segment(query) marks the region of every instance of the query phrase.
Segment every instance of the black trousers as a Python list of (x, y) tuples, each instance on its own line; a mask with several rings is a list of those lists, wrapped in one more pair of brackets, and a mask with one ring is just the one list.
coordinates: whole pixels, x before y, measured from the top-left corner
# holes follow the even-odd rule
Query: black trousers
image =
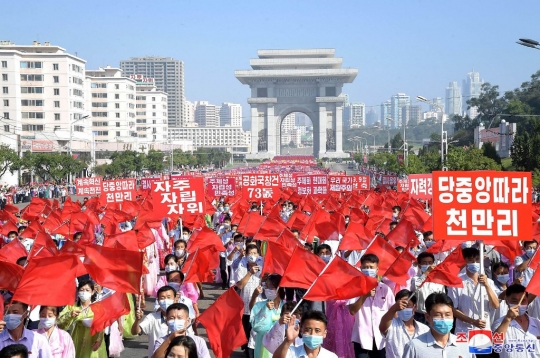
[(355, 357), (356, 358), (386, 358), (386, 353), (384, 348), (380, 350), (377, 350), (376, 347), (375, 341), (373, 341), (373, 346), (374, 350), (367, 350), (363, 348), (362, 348), (360, 344), (356, 342), (353, 342)]
[(107, 357), (109, 357), (110, 338), (110, 334), (104, 334), (104, 339), (106, 351)]
[(228, 289), (230, 285), (231, 267), (232, 266), (227, 266), (227, 262), (225, 257), (220, 257), (220, 272), (222, 280), (222, 288), (224, 289)]
[[(243, 314), (242, 318), (242, 322), (245, 334), (248, 341), (249, 341), (250, 334), (252, 327), (250, 321), (250, 315)], [(241, 347), (244, 349), (245, 357), (248, 358), (254, 358), (254, 349), (252, 349), (248, 348), (248, 344), (247, 343)]]

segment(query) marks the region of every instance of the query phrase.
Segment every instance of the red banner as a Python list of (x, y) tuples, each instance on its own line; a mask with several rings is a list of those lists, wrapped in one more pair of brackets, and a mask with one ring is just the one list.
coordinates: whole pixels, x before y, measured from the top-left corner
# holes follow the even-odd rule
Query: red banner
[(52, 141), (42, 140), (32, 140), (32, 152), (52, 152), (54, 148), (53, 143)]
[(136, 179), (119, 179), (115, 180), (107, 180), (103, 181), (101, 200), (102, 205), (110, 203), (115, 203), (122, 202), (126, 200), (132, 201), (135, 200), (137, 195), (136, 190)]
[(204, 182), (202, 177), (186, 179), (161, 181), (152, 182), (152, 200), (154, 212), (159, 216), (165, 216), (189, 214), (205, 214), (205, 201)]
[(369, 190), (370, 186), (370, 181), (368, 176), (358, 175), (349, 176), (345, 175), (329, 175), (329, 192), (350, 192), (356, 190)]
[(296, 178), (297, 190), (298, 194), (303, 195), (327, 195), (329, 191), (328, 190), (328, 175), (298, 175)]
[(409, 192), (410, 188), (409, 186), (410, 182), (409, 179), (398, 179), (397, 192), (401, 192), (405, 193)]
[(475, 240), (522, 240), (532, 237), (531, 215), (532, 207), (530, 195), (532, 182), (530, 172), (463, 171), (438, 171), (433, 173), (433, 221), (440, 224), (434, 226), (434, 236), (441, 240), (445, 239), (466, 241)]
[(235, 177), (213, 177), (211, 178), (207, 178), (207, 194), (212, 197), (231, 196), (235, 196), (236, 188), (236, 182)]
[(432, 188), (432, 174), (413, 174), (409, 176), (409, 192), (411, 198), (426, 199), (430, 199), (433, 197)]
[(397, 186), (398, 181), (398, 177), (394, 175), (382, 175), (381, 178), (381, 185), (386, 186)]
[(251, 200), (262, 200), (270, 198), (278, 200), (280, 196), (280, 189), (279, 174), (244, 174), (242, 177), (242, 195), (244, 199)]
[(296, 180), (296, 173), (288, 172), (281, 172), (283, 173), (278, 173), (280, 179), (281, 187), (282, 188), (295, 188), (297, 187)]
[(140, 180), (141, 190), (148, 191), (152, 190), (152, 183), (161, 180), (161, 178), (157, 177), (154, 177), (150, 178), (141, 178)]
[(92, 196), (100, 196), (102, 189), (102, 176), (95, 176), (97, 177), (83, 178), (76, 178), (75, 182), (76, 188), (76, 195), (83, 196), (87, 195)]

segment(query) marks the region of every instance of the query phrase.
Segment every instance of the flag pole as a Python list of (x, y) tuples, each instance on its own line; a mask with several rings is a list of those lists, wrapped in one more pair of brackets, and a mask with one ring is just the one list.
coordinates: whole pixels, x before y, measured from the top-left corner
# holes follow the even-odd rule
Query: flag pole
[[(484, 242), (482, 239), (479, 243), (479, 251), (480, 255), (479, 259), (480, 263), (480, 270), (479, 275), (483, 275), (485, 271), (484, 266)], [(479, 285), (480, 292), (479, 313), (479, 317), (480, 319), (484, 319), (485, 313), (483, 289), (482, 285)]]
[(184, 277), (184, 280), (188, 278), (190, 276), (188, 276), (193, 264), (194, 263), (199, 250), (199, 246), (194, 254), (194, 258), (193, 256), (192, 262), (187, 271)]

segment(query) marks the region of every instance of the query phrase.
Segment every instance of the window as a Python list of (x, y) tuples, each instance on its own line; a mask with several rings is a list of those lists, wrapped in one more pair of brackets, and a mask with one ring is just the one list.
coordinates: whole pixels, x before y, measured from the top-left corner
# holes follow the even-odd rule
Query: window
[(21, 81), (43, 81), (43, 75), (29, 75), (21, 74)]
[(119, 94), (115, 94), (115, 99), (120, 99), (120, 95)]
[(5, 132), (9, 132), (10, 130), (10, 126), (8, 125), (4, 125), (4, 130)]
[(155, 97), (152, 97), (152, 101), (155, 101)]
[(54, 119), (57, 121), (61, 120), (60, 119), (60, 113), (54, 113)]
[(55, 63), (53, 65), (53, 70), (59, 70), (59, 64)]
[(31, 93), (42, 94), (43, 92), (43, 87), (21, 87), (21, 93)]
[(152, 115), (154, 118), (156, 116), (156, 112), (153, 112)]
[(120, 122), (116, 122), (116, 127), (120, 127)]
[(267, 88), (257, 88), (257, 97), (260, 98), (264, 98), (268, 96), (267, 93)]
[(108, 126), (108, 122), (92, 122), (92, 125), (96, 127), (106, 127)]
[(60, 130), (62, 128), (59, 126), (54, 126), (54, 131)]
[(3, 115), (4, 119), (9, 119), (9, 112), (4, 112)]
[(55, 83), (59, 83), (59, 76), (53, 76), (53, 82)]
[(92, 117), (107, 117), (108, 115), (108, 113), (106, 112), (92, 112)]
[(8, 74), (2, 74), (2, 80), (4, 81), (8, 81)]
[(108, 103), (106, 102), (92, 102), (92, 107), (107, 107)]
[(78, 73), (82, 72), (82, 67), (78, 66), (79, 65), (72, 64), (72, 70), (76, 72), (80, 72)]
[(115, 84), (115, 89), (119, 90), (120, 88), (119, 84)]
[(54, 95), (59, 95), (60, 93), (60, 92), (58, 88), (55, 88), (54, 91)]
[(9, 100), (5, 99), (3, 101), (4, 106), (7, 107), (9, 106)]
[(21, 106), (44, 106), (44, 101), (42, 100), (21, 100)]
[(156, 109), (156, 105), (152, 105), (152, 109)]
[(138, 119), (137, 118), (136, 123), (144, 123), (142, 124), (146, 123), (146, 119)]
[(325, 90), (325, 96), (336, 96), (336, 87), (326, 87)]
[(44, 113), (42, 112), (22, 112), (22, 118), (25, 119), (43, 119), (44, 117)]
[(96, 135), (101, 136), (108, 136), (108, 131), (97, 131)]
[(42, 62), (33, 62), (21, 61), (20, 64), (20, 68), (42, 68)]
[(156, 120), (151, 121), (154, 122), (151, 124), (156, 124)]
[(120, 131), (116, 131), (116, 137), (120, 137), (121, 133), (120, 135)]
[(120, 108), (120, 104), (119, 103), (115, 103), (115, 108), (118, 109)]
[(116, 118), (120, 118), (120, 113), (116, 113)]
[(22, 125), (22, 130), (25, 131), (43, 131), (44, 126), (42, 125)]
[(59, 108), (60, 106), (60, 101), (54, 101), (54, 106), (55, 108)]
[(146, 104), (138, 104), (137, 103), (136, 108), (146, 108)]
[(83, 97), (83, 91), (78, 89), (73, 89), (73, 94), (76, 96)]
[(9, 87), (3, 87), (3, 94), (8, 94), (9, 93), (8, 88)]
[(91, 86), (91, 88), (106, 88), (107, 86), (107, 84), (105, 83), (92, 83)]
[(2, 68), (7, 68), (7, 61), (2, 61)]
[(83, 84), (83, 80), (77, 77), (73, 77), (73, 83), (81, 85)]
[(92, 93), (92, 97), (95, 98), (107, 98), (107, 93)]

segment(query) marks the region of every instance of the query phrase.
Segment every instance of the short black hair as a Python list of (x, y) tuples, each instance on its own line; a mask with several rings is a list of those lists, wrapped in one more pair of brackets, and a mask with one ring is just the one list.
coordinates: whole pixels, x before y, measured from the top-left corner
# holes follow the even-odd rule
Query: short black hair
[(462, 254), (465, 259), (469, 258), (473, 258), (477, 256), (479, 257), (480, 255), (480, 253), (478, 249), (473, 247), (468, 247), (470, 248), (462, 248)]
[(434, 234), (433, 233), (432, 231), (427, 231), (423, 233), (423, 238), (425, 239), (430, 236)]
[(392, 211), (396, 210), (400, 212), (401, 212), (401, 207), (399, 206), (393, 206), (392, 209)]
[(431, 258), (435, 263), (435, 258), (433, 254), (428, 252), (423, 252), (419, 254), (417, 258), (417, 262), (419, 265), (421, 261), (426, 258)]
[(395, 297), (395, 301), (401, 300), (402, 298), (406, 297), (410, 297), (410, 299), (408, 299), (414, 303), (412, 304), (416, 304), (417, 303), (417, 299), (416, 295), (412, 296), (412, 292), (406, 289), (402, 289), (397, 293)]
[(330, 251), (331, 255), (332, 254), (332, 250), (330, 246), (327, 244), (322, 244), (317, 247), (316, 253), (319, 254), (319, 253), (322, 249), (326, 249)]
[(178, 270), (173, 270), (175, 271), (171, 271), (167, 273), (166, 274), (166, 278), (168, 282), (169, 279), (171, 274), (176, 273), (178, 273), (180, 276), (181, 281), (183, 282), (185, 277), (184, 273)]
[(403, 251), (406, 249), (402, 246), (397, 246), (394, 248), (398, 251)]
[(492, 270), (492, 276), (494, 276), (496, 271), (501, 267), (505, 268), (509, 270), (509, 265), (502, 261), (501, 261), (494, 263)]
[(175, 241), (173, 246), (176, 247), (177, 244), (184, 243), (184, 244), (187, 248), (187, 242), (185, 240), (179, 239)]
[(163, 292), (170, 291), (172, 291), (176, 297), (177, 292), (176, 291), (173, 287), (167, 285), (160, 287), (156, 294), (156, 297), (159, 297), (159, 294)]
[(297, 229), (291, 229), (291, 230), (292, 233), (296, 233), (300, 234), (300, 231)]
[(240, 233), (236, 232), (233, 236), (233, 240), (235, 240), (235, 241), (239, 238), (243, 240), (241, 241), (245, 241), (243, 239), (243, 235)]
[(446, 305), (452, 308), (453, 310), (454, 306), (452, 299), (445, 293), (443, 292), (436, 292), (431, 294), (426, 298), (425, 303), (425, 308), (427, 313), (430, 314), (431, 311), (434, 306), (440, 304)]
[(177, 310), (184, 311), (189, 318), (189, 310), (188, 306), (182, 303), (174, 303), (170, 305), (169, 305), (166, 311), (167, 315), (170, 311), (175, 310)]
[(19, 301), (11, 301), (10, 305), (16, 304), (20, 304), (23, 308), (23, 310), (27, 311), (29, 306), (29, 305), (23, 302)]
[(319, 321), (324, 323), (325, 328), (327, 327), (327, 323), (328, 323), (326, 315), (323, 312), (314, 310), (310, 310), (304, 313), (303, 312), (300, 323), (300, 327), (302, 327), (303, 323), (307, 321), (308, 320), (314, 320)]
[(0, 351), (0, 357), (3, 358), (10, 358), (19, 356), (22, 358), (28, 358), (28, 351), (27, 347), (21, 344), (12, 344), (5, 347), (1, 350)]
[(397, 221), (393, 221), (391, 222), (390, 222), (389, 226), (396, 225), (397, 227), (398, 223)]
[(538, 244), (538, 242), (537, 241), (533, 239), (534, 240), (528, 240), (523, 242), (523, 247), (526, 247), (527, 245), (535, 243)]
[(50, 309), (54, 310), (55, 316), (58, 317), (59, 312), (59, 308), (56, 306), (41, 306), (39, 311), (40, 313), (44, 310), (46, 309)]
[[(297, 303), (298, 302), (290, 301), (288, 302), (287, 302), (283, 305), (281, 310), (281, 314), (283, 314), (286, 312), (292, 312), (292, 310), (296, 307)], [(294, 313), (299, 315), (301, 316), (303, 311), (302, 306), (300, 304)]]
[(249, 250), (256, 249), (258, 254), (260, 254), (259, 247), (255, 244), (247, 244), (246, 249), (245, 248), (246, 254)]
[(197, 351), (197, 347), (195, 342), (192, 337), (186, 336), (179, 336), (172, 339), (172, 340), (167, 349), (164, 356), (167, 357), (169, 356), (173, 347), (180, 346), (185, 347), (188, 352), (188, 354), (187, 358), (197, 358), (198, 356)]
[(172, 259), (173, 259), (176, 264), (177, 258), (174, 254), (169, 254), (165, 256), (164, 261), (164, 265), (166, 266), (168, 261)]
[(366, 254), (362, 256), (360, 260), (361, 264), (363, 264), (366, 262), (374, 263), (379, 264), (379, 258), (374, 254)]
[(9, 233), (8, 231), (7, 237), (8, 237), (13, 234), (16, 236), (18, 236), (18, 231), (10, 231)]
[(506, 291), (506, 297), (510, 296), (510, 295), (518, 293), (519, 294), (520, 294), (524, 293), (526, 289), (523, 285), (519, 284), (513, 284), (509, 286)]

